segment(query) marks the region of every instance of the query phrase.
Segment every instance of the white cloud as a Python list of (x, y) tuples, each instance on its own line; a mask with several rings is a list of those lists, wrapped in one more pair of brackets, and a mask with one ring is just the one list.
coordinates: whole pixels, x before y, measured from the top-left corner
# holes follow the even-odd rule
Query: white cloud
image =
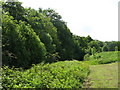
[[(63, 18), (63, 20), (67, 22), (69, 24), (67, 24), (73, 34), (76, 34), (82, 36), (87, 36), (89, 34), (92, 38), (104, 41), (118, 40), (118, 1), (120, 0), (19, 0), (23, 2), (23, 6), (31, 7), (37, 9), (40, 7), (44, 9), (49, 8), (55, 9)], [(90, 28), (90, 32), (87, 32), (83, 29), (85, 29), (86, 26), (89, 30)]]

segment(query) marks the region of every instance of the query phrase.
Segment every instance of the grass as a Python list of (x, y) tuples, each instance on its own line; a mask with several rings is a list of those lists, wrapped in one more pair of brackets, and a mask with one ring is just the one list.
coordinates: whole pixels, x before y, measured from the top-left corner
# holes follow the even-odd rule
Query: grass
[(86, 82), (85, 82), (83, 87), (86, 88), (118, 88), (118, 63), (116, 63), (118, 62), (109, 64), (95, 65), (91, 65), (90, 68), (90, 73), (87, 79), (86, 78)]
[(120, 51), (113, 51), (109, 52), (105, 52), (97, 53), (94, 55), (89, 56), (87, 61), (84, 62), (88, 63), (92, 65), (105, 64), (112, 63), (113, 62), (120, 61), (119, 57), (118, 59), (118, 53), (120, 56)]
[[(113, 51), (109, 52), (105, 52), (97, 53), (94, 55), (92, 55), (87, 58), (89, 60), (84, 62), (91, 64), (90, 65), (90, 73), (86, 80), (85, 81), (83, 85), (83, 88), (118, 88), (118, 61), (120, 61), (120, 60), (118, 56), (120, 55), (120, 51)], [(120, 82), (119, 83), (120, 85)]]

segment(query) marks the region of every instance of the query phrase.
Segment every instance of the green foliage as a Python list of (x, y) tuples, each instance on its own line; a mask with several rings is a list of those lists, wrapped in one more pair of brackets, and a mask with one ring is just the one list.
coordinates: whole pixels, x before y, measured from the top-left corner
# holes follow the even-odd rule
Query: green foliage
[[(61, 16), (58, 13), (51, 9), (42, 10), (40, 7), (39, 10), (35, 10), (30, 8), (26, 8), (22, 7), (21, 2), (2, 2), (3, 9), (2, 11), (2, 15), (0, 15), (0, 17), (3, 17), (1, 22), (2, 22), (2, 55), (3, 65), (7, 65), (2, 68), (3, 72), (3, 82), (2, 84), (4, 88), (59, 88), (81, 88), (84, 81), (89, 72), (89, 68), (88, 64), (101, 64), (113, 62), (118, 61), (117, 54), (120, 49), (119, 46), (120, 42), (114, 41), (108, 42), (104, 42), (96, 40), (94, 40), (88, 35), (87, 37), (83, 37), (77, 36), (72, 34), (67, 26), (67, 23), (63, 21)], [(63, 63), (63, 60), (73, 60), (71, 59), (83, 60), (84, 57), (85, 62), (73, 61), (64, 61)], [(29, 70), (25, 70), (18, 68), (8, 68), (13, 66), (18, 67), (22, 67)], [(99, 53), (97, 52), (106, 51), (110, 51), (114, 51), (116, 52)], [(48, 64), (40, 63), (44, 61), (45, 63), (48, 62), (52, 64)], [(33, 65), (33, 67), (30, 66), (33, 64), (39, 64), (37, 65)], [(57, 62), (57, 61), (61, 61), (62, 62)], [(52, 63), (55, 62), (57, 63)]]
[(15, 20), (13, 20), (13, 17), (8, 15), (3, 15), (3, 19), (2, 32), (3, 37), (2, 38), (3, 44), (2, 48), (3, 46), (3, 66), (4, 64), (7, 65), (13, 65), (19, 67), (27, 67), (33, 63), (37, 63), (41, 61), (42, 61), (42, 58), (43, 60), (46, 54), (46, 50), (44, 45), (40, 40), (36, 34), (33, 30), (30, 25), (27, 24), (22, 21), (19, 21), (19, 24), (15, 24), (18, 22)]
[(118, 41), (118, 51), (120, 51), (120, 41)]
[(60, 57), (58, 53), (59, 52), (57, 52), (53, 54), (49, 53), (45, 56), (47, 56), (47, 60), (46, 61), (51, 63), (54, 62), (59, 61)]
[[(56, 12), (52, 9), (48, 8), (48, 9), (42, 11), (42, 14), (43, 12), (46, 16), (51, 18), (51, 21), (55, 21), (57, 18), (57, 20), (61, 20), (62, 17)], [(41, 10), (42, 9), (39, 9), (39, 13)]]
[(118, 46), (119, 42), (120, 41), (113, 41), (109, 42), (104, 42), (108, 45), (109, 51), (115, 51), (115, 47)]
[(92, 50), (93, 52), (92, 48), (94, 47), (96, 50), (96, 52), (99, 52), (97, 53), (102, 52), (115, 51), (115, 47), (118, 47), (118, 52), (119, 50), (119, 41), (111, 41), (107, 42), (109, 41), (104, 42), (97, 40), (92, 40), (94, 41), (89, 41), (91, 42), (87, 43), (87, 48), (85, 48), (85, 52), (89, 54), (92, 54)]
[(90, 60), (89, 59), (90, 54), (85, 54), (84, 56), (84, 60), (86, 61)]
[(88, 74), (89, 73), (89, 69), (88, 64), (82, 63), (84, 62), (76, 61), (63, 61), (59, 62), (50, 64), (46, 64), (42, 63), (37, 65), (35, 65), (30, 69), (24, 71), (21, 69), (14, 69), (16, 68), (9, 69), (7, 66), (3, 67), (3, 72), (2, 77), (3, 75), (3, 80), (2, 86), (5, 88), (81, 88), (84, 81), (84, 80)]
[(55, 20), (53, 23), (54, 25), (57, 29), (57, 34), (59, 39), (61, 43), (60, 47), (58, 47), (59, 55), (60, 55), (62, 60), (68, 59), (70, 59), (68, 60), (73, 59), (74, 52), (74, 48), (72, 47), (74, 47), (74, 43), (72, 39), (72, 35), (70, 31), (64, 22), (59, 20)]
[(42, 43), (44, 43), (45, 46), (47, 51), (47, 57), (48, 55), (47, 60), (49, 62), (53, 62), (55, 61), (48, 57), (51, 57), (51, 55), (56, 53), (57, 51), (58, 53), (57, 49), (60, 45), (60, 42), (57, 35), (57, 28), (53, 26), (55, 25), (52, 24), (52, 22), (50, 22), (50, 17), (45, 16), (43, 12), (41, 10), (41, 13), (33, 9), (29, 9), (31, 8), (27, 9), (26, 10), (27, 15), (26, 18), (28, 22), (32, 27), (36, 33), (39, 37)]
[(49, 18), (45, 16), (41, 13), (38, 13), (36, 10), (32, 9), (27, 9), (26, 12), (31, 12), (29, 13), (28, 13), (27, 17), (26, 17), (28, 22), (32, 27), (41, 40), (45, 45), (48, 52), (52, 53), (55, 52), (56, 48), (56, 44), (59, 42), (57, 38), (57, 33), (56, 29), (50, 21), (50, 18)]
[[(25, 67), (23, 66), (28, 67), (32, 64), (36, 64), (42, 61), (52, 62), (59, 61), (75, 59), (82, 61), (84, 57), (85, 53), (86, 54), (94, 55), (97, 52), (106, 51), (111, 50), (109, 51), (114, 51), (116, 46), (120, 43), (114, 41), (108, 42), (102, 42), (97, 40), (93, 40), (89, 35), (86, 37), (82, 37), (75, 35), (72, 34), (67, 26), (67, 22), (63, 21), (61, 16), (56, 12), (52, 9), (48, 8), (50, 9), (43, 10), (40, 8), (37, 10), (29, 8), (24, 8), (21, 4), (23, 3), (19, 2), (3, 2), (2, 7), (3, 5), (3, 11), (2, 9), (3, 17), (2, 22), (3, 22), (2, 26), (3, 30), (2, 35), (3, 47), (2, 45), (3, 51), (3, 64), (12, 66)], [(118, 45), (118, 49), (119, 51), (119, 47)]]
[(88, 43), (89, 43), (94, 40), (88, 35), (87, 37), (82, 37), (75, 35), (73, 35), (73, 39), (78, 43), (79, 47), (82, 47), (83, 50), (87, 49), (88, 45)]
[(77, 45), (72, 36), (72, 34), (68, 28), (66, 24), (67, 23), (63, 21), (61, 16), (53, 10), (51, 9), (49, 9), (43, 10), (43, 13), (41, 9), (39, 9), (39, 12), (41, 12), (45, 15), (50, 18), (50, 20), (57, 29), (57, 35), (59, 40), (59, 44), (56, 45), (56, 49), (59, 54), (60, 58), (60, 60), (64, 60), (68, 59), (66, 60), (75, 59), (81, 59), (81, 61), (84, 55), (82, 49)]
[(92, 55), (95, 55), (96, 51), (96, 48), (94, 46), (92, 49), (91, 47)]
[[(92, 41), (87, 45), (94, 49), (93, 51), (97, 52), (100, 52), (100, 47), (98, 41)], [(95, 50), (96, 48), (96, 51)]]
[(89, 55), (91, 51), (89, 51), (90, 49), (91, 48), (87, 49), (88, 47), (88, 43), (93, 40), (89, 35), (86, 37), (82, 37), (75, 35), (72, 36), (75, 44), (75, 48), (74, 46), (75, 50), (75, 53), (76, 59), (81, 60), (83, 60), (83, 58), (85, 54), (85, 53), (89, 53)]
[(92, 55), (88, 57), (89, 61), (85, 61), (87, 62), (94, 65), (99, 64), (105, 64), (113, 62), (115, 62), (119, 61), (118, 55), (120, 52), (120, 51), (114, 51), (110, 52), (106, 52), (96, 53), (94, 56)]
[(46, 49), (44, 45), (36, 34), (33, 30), (30, 25), (26, 25), (25, 23), (21, 21), (19, 24), (20, 24), (18, 28), (21, 32), (21, 35), (26, 39), (25, 42), (25, 46), (28, 51), (26, 51), (30, 53), (30, 61), (27, 62), (30, 62), (32, 65), (34, 63), (35, 64), (40, 62), (45, 59), (46, 53)]
[(19, 21), (20, 20), (25, 20), (23, 21), (27, 20), (24, 18), (25, 14), (24, 6), (23, 8), (21, 4), (23, 3), (19, 2), (16, 2), (16, 0), (10, 0), (12, 1), (8, 1), (2, 4), (3, 12), (3, 13), (8, 12), (9, 12), (11, 16), (13, 16), (14, 19)]
[(107, 51), (109, 51), (108, 44), (107, 46), (106, 42), (102, 48), (102, 52)]
[(115, 46), (115, 51), (118, 51), (118, 46)]

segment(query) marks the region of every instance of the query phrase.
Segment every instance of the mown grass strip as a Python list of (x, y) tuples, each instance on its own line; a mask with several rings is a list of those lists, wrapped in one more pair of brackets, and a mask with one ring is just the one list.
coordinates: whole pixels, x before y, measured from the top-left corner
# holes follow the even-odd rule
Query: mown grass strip
[(88, 78), (84, 84), (84, 88), (118, 88), (118, 63), (112, 63), (110, 64), (96, 65), (91, 65), (90, 68), (90, 73), (88, 77)]

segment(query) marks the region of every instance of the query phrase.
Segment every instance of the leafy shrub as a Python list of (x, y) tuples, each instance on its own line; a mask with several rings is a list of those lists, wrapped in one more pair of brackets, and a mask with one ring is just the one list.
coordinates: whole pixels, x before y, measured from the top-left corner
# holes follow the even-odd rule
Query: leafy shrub
[(85, 78), (87, 77), (89, 70), (88, 64), (82, 63), (84, 62), (74, 61), (60, 61), (62, 62), (58, 62), (50, 64), (46, 64), (42, 63), (37, 65), (35, 65), (30, 69), (24, 71), (21, 69), (10, 69), (7, 67), (3, 67), (3, 84), (2, 84), (4, 88), (81, 88)]

